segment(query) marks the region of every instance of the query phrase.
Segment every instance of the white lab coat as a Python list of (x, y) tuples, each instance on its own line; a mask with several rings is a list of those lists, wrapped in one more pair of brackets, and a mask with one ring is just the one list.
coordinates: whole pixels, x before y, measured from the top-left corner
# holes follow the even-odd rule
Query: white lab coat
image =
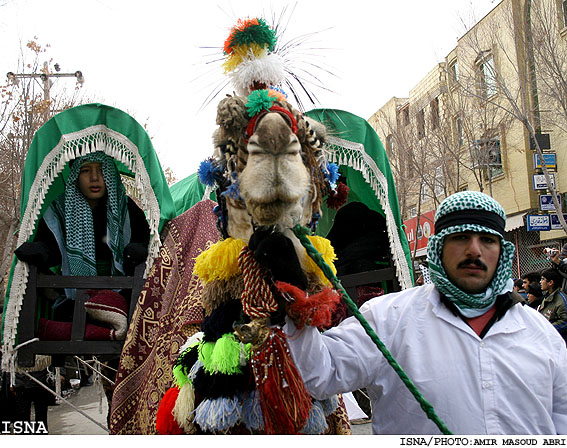
[[(509, 309), (501, 320), (497, 321), (482, 339), (464, 322), (441, 303), (438, 290), (430, 284), (372, 299), (361, 307), (361, 312), (397, 361), (451, 432), (455, 434), (567, 434), (567, 351), (563, 339), (544, 317), (529, 307), (518, 304)], [(439, 434), (439, 429), (428, 417), (356, 319), (349, 318), (336, 327), (322, 334), (312, 327), (298, 331), (289, 319), (285, 327), (292, 355), (311, 394), (320, 399), (339, 393), (366, 387), (372, 403), (373, 433), (378, 434)]]

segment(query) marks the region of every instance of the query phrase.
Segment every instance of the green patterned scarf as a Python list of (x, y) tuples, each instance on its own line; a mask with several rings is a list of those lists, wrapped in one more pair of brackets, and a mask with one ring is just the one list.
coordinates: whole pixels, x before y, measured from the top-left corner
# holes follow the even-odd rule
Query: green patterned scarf
[[(511, 278), (515, 245), (503, 239), (503, 233), (480, 223), (454, 225), (441, 230), (429, 239), (427, 253), (431, 280), (443, 295), (456, 305), (464, 316), (470, 318), (480, 316), (490, 309), (498, 296), (513, 289), (513, 282)], [(468, 232), (486, 232), (499, 236), (501, 241), (501, 252), (497, 269), (494, 276), (485, 293), (470, 294), (463, 291), (452, 283), (448, 278), (441, 261), (441, 256), (445, 237), (451, 233)], [(439, 219), (456, 212), (471, 213), (478, 211), (483, 211), (495, 214), (505, 221), (506, 215), (501, 205), (492, 198), (483, 193), (472, 191), (463, 191), (450, 196), (443, 201), (437, 210), (435, 218), (436, 226)]]
[(93, 215), (90, 206), (78, 187), (78, 179), (81, 165), (90, 162), (98, 162), (102, 164), (102, 171), (107, 193), (106, 205), (107, 211), (107, 243), (113, 255), (113, 262), (111, 268), (112, 275), (123, 274), (123, 253), (125, 245), (129, 242), (129, 225), (128, 220), (127, 197), (116, 166), (112, 158), (100, 151), (91, 153), (77, 159), (71, 164), (69, 177), (66, 183), (65, 193), (57, 198), (53, 204), (54, 211), (63, 225), (65, 254), (62, 269), (64, 275), (83, 276), (97, 276), (97, 262), (95, 252), (95, 244), (93, 220)]

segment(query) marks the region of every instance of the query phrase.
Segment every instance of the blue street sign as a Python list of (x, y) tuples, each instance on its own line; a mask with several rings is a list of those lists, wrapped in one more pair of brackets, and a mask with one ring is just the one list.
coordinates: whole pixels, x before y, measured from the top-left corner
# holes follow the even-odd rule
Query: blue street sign
[[(543, 156), (546, 166), (547, 169), (551, 169), (555, 170), (557, 169), (557, 165), (556, 154), (554, 153), (544, 153)], [(539, 156), (539, 154), (535, 153), (533, 155), (533, 165), (534, 169), (542, 168), (541, 164), (541, 160)]]
[[(539, 190), (548, 189), (548, 186), (546, 180), (545, 175), (541, 174), (535, 174), (531, 177), (533, 177), (533, 186), (534, 190)], [(551, 183), (553, 187), (555, 186), (555, 182), (554, 175), (550, 174)]]
[(526, 219), (527, 227), (527, 231), (545, 231), (550, 230), (550, 215), (527, 215)]
[[(560, 223), (558, 215), (554, 213), (549, 215), (550, 217), (550, 229), (553, 230), (561, 230), (563, 229)], [(566, 221), (567, 221), (567, 216), (565, 213), (563, 216)]]
[[(553, 195), (549, 194), (543, 194), (539, 196), (540, 206), (540, 210), (543, 211), (555, 211), (556, 209), (553, 200)], [(557, 197), (558, 202), (560, 207), (561, 207), (561, 195), (558, 194)]]

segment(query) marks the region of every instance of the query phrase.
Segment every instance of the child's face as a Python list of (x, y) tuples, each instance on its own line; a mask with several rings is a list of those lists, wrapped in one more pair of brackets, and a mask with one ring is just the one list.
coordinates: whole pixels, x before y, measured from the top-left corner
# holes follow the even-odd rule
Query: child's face
[(97, 162), (89, 162), (91, 163), (86, 163), (81, 166), (78, 179), (78, 183), (79, 189), (91, 206), (95, 206), (103, 198), (106, 193), (106, 188), (102, 172), (102, 164)]

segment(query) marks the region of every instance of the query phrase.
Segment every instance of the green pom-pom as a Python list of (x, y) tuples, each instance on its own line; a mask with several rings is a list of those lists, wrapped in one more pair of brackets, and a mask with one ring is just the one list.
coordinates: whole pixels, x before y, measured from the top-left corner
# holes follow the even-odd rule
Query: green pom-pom
[(246, 107), (248, 112), (249, 117), (253, 117), (259, 113), (263, 110), (269, 110), (277, 99), (277, 97), (270, 95), (268, 90), (256, 90), (249, 95)]
[(184, 385), (189, 381), (187, 376), (183, 373), (183, 366), (179, 365), (173, 368), (173, 376), (176, 384), (180, 389)]
[(241, 45), (248, 45), (255, 43), (263, 47), (266, 45), (269, 51), (273, 51), (277, 41), (276, 32), (266, 24), (265, 20), (258, 18), (257, 20), (257, 24), (253, 23), (255, 21), (246, 21), (242, 27), (234, 30), (234, 31), (229, 37), (226, 47), (230, 48)]

